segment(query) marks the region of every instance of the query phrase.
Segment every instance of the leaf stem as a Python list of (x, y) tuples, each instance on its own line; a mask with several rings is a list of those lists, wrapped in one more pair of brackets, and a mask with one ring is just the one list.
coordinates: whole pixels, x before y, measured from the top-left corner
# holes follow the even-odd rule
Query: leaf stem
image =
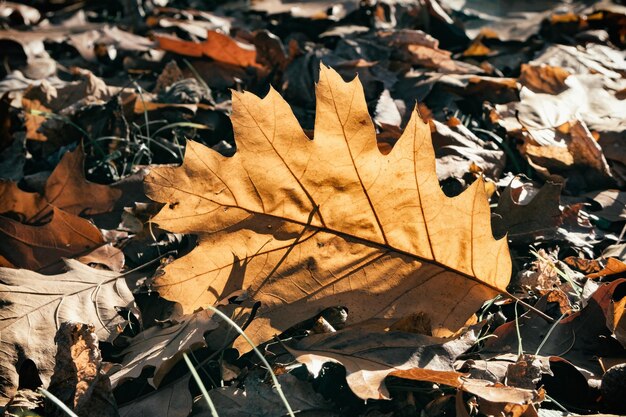
[(509, 298), (517, 303), (518, 303), (538, 314), (538, 315), (546, 320), (551, 323), (555, 322), (555, 319), (533, 306), (529, 304), (515, 296), (507, 292), (503, 293), (502, 294), (502, 295)]

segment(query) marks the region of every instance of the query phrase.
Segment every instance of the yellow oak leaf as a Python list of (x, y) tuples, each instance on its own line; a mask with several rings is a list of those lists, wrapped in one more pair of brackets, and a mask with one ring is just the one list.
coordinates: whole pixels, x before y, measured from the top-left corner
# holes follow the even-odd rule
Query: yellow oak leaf
[(512, 268), (507, 243), (492, 237), (489, 208), (482, 181), (477, 181), (458, 197), (448, 198), (440, 189), (435, 170), (435, 159), (428, 125), (414, 112), (401, 138), (386, 156), (377, 147), (375, 131), (358, 77), (347, 84), (334, 70), (322, 66), (316, 90), (317, 103), (314, 141), (307, 138), (288, 105), (273, 88), (263, 99), (249, 93), (233, 93), (233, 124), (237, 147), (236, 155), (227, 158), (198, 143), (189, 141), (183, 166), (155, 168), (145, 180), (149, 197), (166, 205), (152, 220), (169, 231), (198, 235), (198, 245), (193, 251), (165, 267), (165, 273), (154, 281), (155, 288), (165, 298), (181, 303), (186, 313), (213, 304), (243, 290), (250, 297), (263, 303), (246, 332), (259, 343), (330, 306), (345, 306), (349, 311), (348, 325), (374, 318), (399, 318), (419, 311), (429, 317), (435, 334), (458, 330), (484, 301), (506, 290)]

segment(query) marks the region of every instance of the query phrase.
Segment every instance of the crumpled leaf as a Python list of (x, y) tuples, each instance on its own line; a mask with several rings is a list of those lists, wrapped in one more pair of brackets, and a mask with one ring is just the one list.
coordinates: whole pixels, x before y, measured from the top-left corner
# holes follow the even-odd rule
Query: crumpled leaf
[(486, 299), (506, 290), (511, 266), (506, 241), (494, 240), (489, 229), (489, 210), (482, 181), (477, 181), (457, 198), (447, 198), (440, 189), (435, 172), (435, 159), (429, 140), (429, 128), (415, 111), (402, 136), (388, 155), (382, 155), (377, 147), (375, 133), (358, 79), (346, 84), (336, 72), (322, 66), (317, 92), (317, 113), (314, 141), (305, 136), (284, 100), (272, 89), (263, 100), (250, 93), (233, 93), (233, 121), (238, 151), (231, 159), (191, 141), (181, 168), (157, 168), (145, 179), (149, 197), (166, 204), (153, 221), (166, 230), (198, 235), (199, 245), (189, 255), (166, 266), (164, 275), (155, 279), (154, 286), (164, 298), (180, 302), (186, 313), (223, 299), (240, 289), (263, 304), (247, 332), (255, 342), (263, 341), (330, 306), (344, 305), (350, 312), (349, 323), (356, 323), (375, 317), (397, 317), (421, 311), (428, 315), (437, 334), (458, 330)]
[(496, 402), (503, 402), (509, 404), (527, 404), (538, 397), (536, 392), (532, 389), (522, 389), (512, 386), (506, 386), (501, 383), (493, 383), (492, 381), (475, 378), (467, 378), (467, 376), (458, 372), (442, 371), (436, 371), (418, 368), (414, 368), (406, 370), (396, 370), (389, 375), (407, 379), (422, 381), (426, 381), (450, 386), (469, 393), (476, 395), (485, 400)]
[(421, 379), (460, 387), (460, 378), (463, 374), (455, 372), (453, 364), (457, 357), (471, 347), (476, 342), (476, 333), (472, 329), (459, 338), (451, 339), (438, 338), (421, 334), (396, 331), (384, 331), (366, 326), (355, 326), (332, 333), (311, 335), (287, 347), (289, 351), (299, 362), (304, 363), (313, 375), (317, 376), (325, 362), (336, 362), (346, 367), (346, 379), (352, 391), (361, 399), (381, 399), (389, 397), (389, 393), (384, 384), (384, 379), (392, 373), (403, 378), (402, 372), (418, 368), (425, 371), (434, 371), (431, 379), (426, 379), (427, 375), (422, 371)]
[(568, 88), (564, 81), (571, 74), (566, 70), (560, 67), (555, 67), (543, 64), (537, 65), (522, 64), (519, 80), (520, 83), (534, 92), (538, 93), (559, 94)]
[(455, 20), (458, 19), (467, 36), (472, 39), (482, 33), (503, 41), (518, 41), (523, 42), (539, 31), (541, 22), (557, 11), (561, 12), (566, 11), (576, 12), (584, 10), (585, 6), (581, 4), (565, 2), (561, 0), (548, 0), (540, 2), (522, 1), (507, 3), (501, 3), (495, 4), (487, 0), (465, 0), (461, 3), (451, 0), (437, 0), (443, 7), (454, 11)]
[(403, 30), (382, 31), (377, 34), (381, 40), (386, 41), (391, 48), (393, 57), (401, 61), (408, 62), (414, 65), (437, 70), (437, 71), (443, 73), (474, 74), (482, 72), (479, 67), (459, 61), (453, 60), (449, 51), (439, 48), (439, 40), (420, 30), (401, 29)]
[[(102, 359), (94, 326), (81, 323), (65, 322), (60, 325), (55, 336), (54, 340), (57, 347), (54, 372), (51, 378), (48, 390), (78, 415), (105, 417), (118, 417), (117, 406), (111, 390), (111, 383), (102, 368)], [(56, 405), (49, 403), (50, 415), (62, 416), (66, 412), (59, 410)]]
[(155, 44), (147, 38), (122, 30), (115, 26), (103, 26), (105, 27), (70, 35), (67, 43), (75, 48), (78, 52), (86, 61), (96, 63), (98, 62), (98, 58), (102, 58), (98, 52), (106, 47), (111, 47), (124, 52), (148, 52)]
[(118, 313), (118, 308), (127, 308), (135, 313), (134, 298), (123, 277), (116, 273), (94, 269), (73, 260), (65, 260), (68, 271), (60, 275), (44, 276), (32, 271), (0, 268), (0, 300), (2, 307), (0, 311), (0, 331), (2, 335), (0, 342), (0, 402), (5, 403), (16, 390), (18, 383), (18, 371), (24, 362), (29, 359), (33, 361), (39, 371), (42, 381), (46, 384), (52, 374), (55, 363), (54, 355), (55, 351), (54, 335), (62, 323), (68, 321), (89, 323), (93, 325), (99, 339), (110, 342), (119, 334), (126, 321)]
[(6, 405), (4, 409), (3, 417), (39, 417), (41, 415), (37, 413), (43, 411), (45, 396), (39, 392), (28, 389), (20, 389), (10, 401)]
[[(573, 74), (563, 79), (563, 85), (567, 87), (556, 94), (533, 92), (530, 88), (523, 87), (520, 92), (520, 102), (499, 105), (495, 106), (499, 124), (505, 128), (509, 134), (520, 136), (523, 129), (533, 139), (530, 145), (549, 146), (549, 154), (536, 154), (542, 149), (525, 146), (523, 153), (530, 153), (535, 158), (552, 159), (566, 164), (570, 161), (589, 166), (606, 174), (608, 169), (604, 158), (622, 162), (624, 153), (617, 138), (621, 137), (626, 128), (622, 115), (626, 112), (626, 101), (620, 99), (619, 92), (626, 88), (626, 80), (621, 75), (626, 69), (624, 52), (602, 45), (590, 45), (584, 48), (571, 46), (553, 45), (548, 48), (530, 64), (534, 66), (547, 65), (560, 68)], [(559, 132), (560, 126), (569, 127), (578, 138), (568, 138), (569, 128), (564, 132)], [(572, 141), (580, 143), (579, 149), (572, 149), (570, 145)], [(601, 157), (594, 148), (605, 150), (605, 155)], [(580, 126), (572, 122), (580, 119)], [(544, 166), (541, 162), (534, 161), (536, 165)], [(587, 156), (579, 153), (586, 150)]]
[[(78, 81), (68, 83), (58, 88), (45, 80), (38, 85), (29, 87), (23, 94), (21, 102), (27, 130), (27, 140), (46, 141), (50, 140), (55, 143), (63, 143), (63, 139), (58, 132), (46, 128), (47, 124), (56, 122), (47, 118), (50, 113), (60, 116), (66, 116), (73, 113), (82, 105), (112, 98), (116, 94), (120, 92), (123, 88), (109, 86), (101, 79), (88, 70), (75, 68), (74, 73), (82, 78)], [(63, 128), (67, 128), (64, 122)], [(54, 136), (50, 137), (51, 131)]]

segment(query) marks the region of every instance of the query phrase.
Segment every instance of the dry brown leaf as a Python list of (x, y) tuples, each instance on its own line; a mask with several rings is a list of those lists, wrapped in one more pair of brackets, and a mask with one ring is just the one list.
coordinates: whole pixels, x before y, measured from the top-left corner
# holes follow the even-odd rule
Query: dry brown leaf
[(61, 323), (68, 321), (83, 322), (92, 324), (99, 339), (110, 342), (117, 336), (126, 322), (118, 313), (117, 308), (127, 308), (136, 313), (133, 296), (124, 279), (117, 273), (93, 269), (73, 260), (67, 260), (68, 273), (52, 276), (43, 276), (31, 271), (0, 268), (0, 303), (3, 307), (0, 311), (0, 381), (0, 403), (5, 404), (18, 387), (18, 370), (27, 359), (34, 361), (42, 380), (46, 385), (53, 372), (55, 347), (54, 336)]
[(22, 190), (18, 187), (16, 182), (10, 181), (0, 181), (0, 196), (3, 196), (0, 200), (0, 214), (5, 215), (10, 214), (11, 217), (18, 218), (24, 222), (28, 222), (35, 218), (46, 209), (47, 205), (46, 201), (40, 194), (27, 192)]
[(168, 417), (188, 417), (192, 408), (192, 397), (188, 387), (189, 383), (189, 376), (180, 379), (166, 386), (162, 386), (156, 391), (154, 391), (131, 402), (120, 406), (119, 411), (120, 417), (147, 417), (151, 416)]
[(545, 240), (552, 238), (556, 235), (556, 228), (562, 223), (561, 212), (559, 205), (562, 186), (562, 181), (551, 177), (534, 195), (531, 200), (520, 204), (520, 198), (526, 191), (524, 185), (512, 188), (513, 182), (505, 188), (500, 197), (492, 219), (492, 225), (494, 236), (503, 236), (507, 233), (509, 239), (515, 244), (528, 244), (536, 242), (538, 239)]
[(317, 376), (325, 362), (333, 362), (341, 364), (346, 368), (346, 379), (352, 391), (361, 399), (377, 399), (388, 398), (389, 393), (384, 384), (384, 379), (391, 374), (399, 377), (444, 384), (459, 387), (463, 384), (460, 373), (454, 371), (453, 364), (456, 357), (463, 353), (476, 342), (476, 331), (470, 330), (458, 339), (437, 338), (420, 334), (392, 331), (382, 331), (370, 326), (355, 326), (333, 333), (311, 335), (288, 347), (289, 352), (300, 362), (305, 364), (312, 375)]
[(618, 286), (612, 293), (608, 307), (606, 309), (606, 322), (607, 326), (617, 340), (626, 348), (626, 298), (624, 290), (626, 286), (625, 284), (620, 287)]
[[(38, 85), (31, 86), (24, 92), (21, 102), (27, 129), (27, 140), (48, 141), (47, 133), (43, 128), (48, 122), (46, 115), (33, 113), (31, 111), (47, 112), (59, 115), (66, 115), (72, 112), (81, 105), (101, 100), (108, 100), (123, 89), (118, 87), (109, 86), (102, 80), (86, 69), (73, 68), (74, 75), (80, 77), (79, 81), (71, 82), (57, 88), (44, 80)], [(130, 93), (122, 94), (122, 98), (126, 97)]]
[(444, 124), (434, 120), (429, 121), (434, 148), (437, 149), (437, 174), (440, 181), (449, 178), (461, 178), (470, 171), (472, 164), (477, 166), (487, 178), (500, 178), (506, 162), (504, 152), (495, 146), (480, 139), (469, 129), (453, 117)]
[(462, 377), (466, 376), (466, 374), (454, 371), (443, 371), (419, 368), (410, 368), (412, 369), (400, 370), (395, 370), (388, 375), (400, 378), (418, 381), (422, 381), (431, 382), (435, 384), (445, 385), (456, 388), (461, 388), (463, 384)]
[[(57, 349), (55, 357), (55, 364), (54, 373), (51, 378), (48, 390), (78, 415), (100, 417), (118, 417), (117, 407), (113, 395), (110, 382), (102, 368), (102, 359), (94, 326), (81, 323), (65, 322), (60, 325), (54, 339)], [(57, 416), (64, 416), (66, 413), (50, 402), (48, 415)]]
[(430, 35), (420, 30), (400, 29), (402, 30), (384, 31), (378, 32), (379, 38), (388, 43), (397, 59), (415, 65), (433, 69), (443, 73), (474, 74), (482, 72), (479, 67), (452, 59), (452, 52), (439, 48), (439, 41)]
[(591, 279), (596, 279), (608, 276), (619, 274), (626, 272), (626, 264), (620, 260), (611, 257), (607, 259), (606, 266), (599, 271), (586, 275), (586, 278)]
[(165, 298), (180, 302), (186, 313), (217, 302), (242, 289), (263, 304), (247, 332), (255, 342), (264, 341), (330, 306), (343, 305), (350, 311), (349, 324), (373, 318), (399, 317), (422, 311), (430, 317), (436, 335), (459, 329), (484, 301), (505, 290), (512, 266), (505, 240), (493, 240), (490, 229), (489, 210), (482, 181), (477, 181), (457, 198), (447, 198), (440, 189), (435, 172), (435, 162), (428, 125), (414, 112), (405, 132), (388, 155), (382, 155), (377, 147), (375, 132), (358, 79), (346, 84), (335, 71), (322, 66), (317, 91), (317, 112), (314, 141), (307, 138), (286, 103), (273, 88), (263, 100), (250, 93), (233, 93), (233, 123), (237, 145), (237, 154), (229, 159), (198, 143), (189, 142), (183, 167), (156, 168), (146, 179), (148, 196), (166, 205), (153, 220), (166, 230), (199, 235), (199, 245), (188, 255), (165, 267), (165, 274), (155, 280), (154, 286)]
[(253, 45), (244, 43), (213, 30), (209, 30), (205, 41), (201, 43), (181, 40), (170, 36), (162, 35), (156, 36), (159, 48), (168, 51), (187, 56), (198, 57), (206, 56), (220, 62), (227, 64), (245, 67), (249, 66), (254, 67), (260, 66), (256, 61), (256, 50)]
[[(280, 416), (286, 415), (285, 406), (274, 387), (263, 379), (265, 375), (258, 372), (253, 372), (247, 376), (244, 383), (245, 389), (235, 385), (215, 389), (210, 392), (210, 396), (221, 417), (247, 417)], [(298, 414), (322, 417), (339, 417), (340, 414), (332, 411), (336, 406), (325, 400), (323, 396), (315, 391), (310, 383), (301, 380), (288, 372), (277, 376), (278, 381), (285, 396), (290, 405)], [(212, 417), (210, 410), (202, 402), (200, 406), (200, 412), (196, 417)]]
[(125, 262), (124, 253), (119, 249), (110, 244), (103, 245), (97, 248), (85, 255), (79, 257), (76, 259), (85, 264), (93, 264), (106, 266), (111, 271), (119, 272), (123, 269)]
[(108, 212), (114, 209), (115, 203), (121, 196), (122, 191), (108, 185), (98, 184), (89, 181), (85, 178), (84, 169), (84, 155), (82, 146), (78, 146), (74, 151), (65, 153), (61, 160), (49, 178), (46, 183), (44, 196), (47, 202), (71, 214), (88, 216)]
[(568, 87), (564, 82), (567, 77), (571, 75), (568, 71), (560, 67), (556, 67), (543, 64), (541, 65), (534, 65), (522, 64), (519, 80), (520, 83), (533, 91), (537, 93), (558, 94), (566, 90)]
[[(485, 346), (480, 356), (487, 357), (509, 352), (516, 346), (520, 336), (523, 343), (523, 349), (527, 352), (536, 352), (539, 346), (543, 345), (539, 353), (543, 356), (557, 356), (575, 365), (587, 378), (600, 378), (603, 372), (597, 358), (602, 357), (618, 357), (623, 356), (623, 347), (611, 337), (614, 329), (609, 329), (607, 323), (611, 312), (613, 298), (623, 293), (626, 286), (626, 280), (619, 279), (608, 284), (600, 286), (589, 300), (587, 305), (581, 310), (561, 320), (552, 330), (549, 337), (545, 336), (553, 325), (538, 316), (520, 316), (519, 320), (506, 323), (498, 327), (493, 333), (496, 337), (489, 338), (485, 342)], [(540, 300), (536, 307), (542, 309), (544, 300)], [(519, 325), (519, 337), (516, 325)]]
[[(578, 176), (577, 182), (581, 183), (580, 188), (596, 188), (610, 184), (613, 177), (610, 168), (601, 148), (589, 130), (587, 126), (582, 120), (575, 119), (558, 126), (554, 129), (550, 128), (537, 128), (525, 125), (523, 135), (524, 141), (518, 148), (521, 154), (525, 156), (532, 167), (536, 169), (538, 173), (547, 178), (554, 174), (572, 178)], [(585, 169), (584, 175), (580, 173), (581, 169)]]
[(205, 345), (204, 333), (218, 327), (218, 323), (212, 319), (212, 314), (205, 309), (192, 315), (184, 316), (178, 320), (165, 322), (147, 329), (133, 337), (130, 344), (122, 353), (124, 359), (121, 366), (114, 366), (109, 373), (111, 382), (114, 387), (124, 380), (138, 377), (145, 366), (152, 366), (156, 367), (151, 384), (158, 388), (163, 378), (176, 362), (181, 359), (184, 351)]
[(52, 206), (71, 214), (89, 216), (109, 212), (113, 210), (117, 201), (122, 197), (122, 191), (118, 188), (107, 185), (92, 183), (85, 178), (84, 169), (84, 154), (81, 145), (76, 150), (66, 153), (47, 180), (43, 195), (24, 191), (19, 188), (15, 182), (5, 181), (0, 181), (0, 194), (3, 198), (0, 202), (0, 214), (11, 213), (11, 217), (16, 218), (26, 224), (39, 223), (52, 213)]
[(612, 222), (626, 221), (626, 192), (613, 189), (608, 189), (606, 190), (597, 191), (585, 194), (585, 196), (597, 202), (602, 208), (598, 211), (593, 210), (595, 214)]
[(24, 268), (45, 273), (53, 273), (61, 271), (63, 267), (62, 258), (71, 258), (85, 254), (105, 243), (101, 231), (88, 221), (52, 206), (52, 218), (48, 223), (38, 226), (23, 224), (15, 220), (0, 216), (0, 253), (10, 262), (18, 268)]

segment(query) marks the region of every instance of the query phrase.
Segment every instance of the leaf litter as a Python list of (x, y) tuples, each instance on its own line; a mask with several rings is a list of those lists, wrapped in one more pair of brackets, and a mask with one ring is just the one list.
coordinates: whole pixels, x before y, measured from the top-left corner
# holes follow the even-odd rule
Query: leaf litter
[[(613, 2), (521, 2), (497, 8), (483, 1), (373, 2), (292, 2), (257, 0), (249, 4), (178, 2), (113, 2), (76, 8), (69, 2), (2, 3), (0, 17), (0, 79), (0, 248), (2, 387), (4, 414), (62, 415), (54, 397), (79, 415), (213, 415), (182, 358), (188, 354), (220, 415), (288, 415), (268, 372), (276, 374), (290, 408), (310, 415), (531, 415), (623, 413), (625, 409), (624, 229), (625, 130), (624, 6)], [(208, 308), (219, 307), (258, 345), (272, 369), (260, 363), (246, 340)]]

